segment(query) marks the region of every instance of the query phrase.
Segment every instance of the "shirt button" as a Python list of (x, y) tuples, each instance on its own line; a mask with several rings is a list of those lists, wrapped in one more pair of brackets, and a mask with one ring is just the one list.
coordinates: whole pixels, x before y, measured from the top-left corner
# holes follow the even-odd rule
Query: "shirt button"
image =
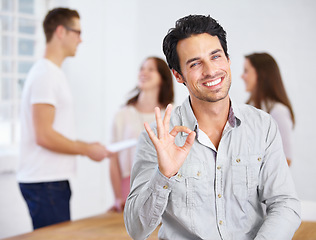
[(217, 169), (220, 170), (221, 168), (221, 166), (217, 166)]
[(221, 221), (220, 219), (219, 224), (222, 225), (223, 223), (222, 219)]
[(218, 198), (221, 198), (223, 196), (220, 194), (218, 194)]
[(238, 157), (238, 159), (236, 159), (236, 162), (239, 163), (241, 161)]
[(259, 162), (262, 160), (260, 156), (258, 159)]
[(168, 189), (168, 187), (169, 186), (165, 185), (164, 184), (163, 189)]
[(182, 176), (180, 173), (176, 176), (179, 178), (183, 177)]
[(199, 170), (197, 173), (197, 176), (200, 176), (201, 174), (201, 172)]

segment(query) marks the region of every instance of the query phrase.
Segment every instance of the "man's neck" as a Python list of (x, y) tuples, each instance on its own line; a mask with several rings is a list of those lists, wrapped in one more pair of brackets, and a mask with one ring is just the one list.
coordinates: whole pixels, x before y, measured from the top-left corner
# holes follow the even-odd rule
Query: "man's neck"
[(192, 108), (199, 125), (199, 127), (202, 131), (206, 133), (216, 148), (218, 148), (222, 133), (226, 124), (228, 118), (230, 103), (228, 94), (225, 98), (217, 102), (210, 102), (202, 101), (198, 99), (194, 98), (191, 102)]
[(57, 66), (61, 67), (62, 64), (65, 58), (65, 56), (61, 48), (51, 43), (47, 43), (45, 51), (44, 57), (49, 60), (56, 64)]

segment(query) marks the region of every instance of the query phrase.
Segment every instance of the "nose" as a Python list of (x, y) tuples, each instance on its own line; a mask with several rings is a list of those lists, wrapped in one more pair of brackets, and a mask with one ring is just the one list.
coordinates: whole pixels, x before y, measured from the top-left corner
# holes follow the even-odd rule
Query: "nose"
[(148, 74), (149, 72), (150, 71), (146, 68), (141, 68), (139, 72), (140, 75), (144, 76)]
[(142, 69), (140, 70), (138, 75), (139, 79), (145, 77), (146, 74), (144, 70)]
[(210, 75), (208, 76), (213, 76), (215, 74), (216, 70), (215, 64), (211, 61), (206, 61), (203, 65), (203, 75), (205, 76)]
[(242, 73), (241, 77), (245, 82), (245, 73)]

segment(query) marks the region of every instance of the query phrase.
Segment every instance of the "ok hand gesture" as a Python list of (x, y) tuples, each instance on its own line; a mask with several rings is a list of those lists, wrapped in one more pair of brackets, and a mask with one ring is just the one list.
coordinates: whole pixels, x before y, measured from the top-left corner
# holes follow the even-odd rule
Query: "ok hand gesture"
[[(175, 126), (169, 133), (169, 127), (170, 117), (172, 109), (172, 105), (170, 103), (167, 107), (164, 118), (162, 121), (160, 110), (157, 106), (155, 109), (155, 113), (157, 126), (157, 137), (154, 133), (147, 122), (144, 124), (147, 132), (156, 149), (157, 153), (159, 169), (162, 174), (169, 178), (175, 175), (179, 170), (186, 158), (194, 142), (195, 136), (195, 132), (184, 126)], [(179, 132), (184, 132), (189, 134), (184, 145), (180, 147), (175, 144), (175, 138)]]

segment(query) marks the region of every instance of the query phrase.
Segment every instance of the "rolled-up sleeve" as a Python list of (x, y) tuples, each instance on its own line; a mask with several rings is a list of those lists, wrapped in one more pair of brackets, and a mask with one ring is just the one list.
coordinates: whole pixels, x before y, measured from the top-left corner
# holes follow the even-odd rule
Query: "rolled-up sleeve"
[(157, 160), (156, 151), (149, 138), (146, 132), (143, 132), (139, 138), (135, 160), (132, 170), (131, 179), (131, 190), (125, 205), (124, 214), (125, 226), (130, 236), (134, 239), (145, 239), (154, 231), (161, 221), (161, 217), (166, 208), (169, 194), (172, 188), (172, 181), (159, 172)]
[(281, 137), (275, 122), (271, 119), (267, 132), (266, 145), (266, 149), (264, 159), (264, 163), (260, 172), (260, 176), (259, 195), (261, 202), (265, 204), (267, 215), (255, 239), (255, 240), (274, 239), (287, 240), (291, 239), (301, 222), (300, 211), (301, 213), (301, 207), (295, 189), (293, 180), (283, 152)]

